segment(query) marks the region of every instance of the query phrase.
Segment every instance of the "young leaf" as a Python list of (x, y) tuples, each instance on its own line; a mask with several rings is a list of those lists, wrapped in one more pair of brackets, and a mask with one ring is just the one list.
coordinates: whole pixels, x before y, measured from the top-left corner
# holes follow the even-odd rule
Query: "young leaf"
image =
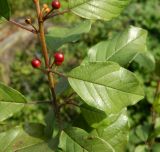
[(69, 7), (73, 13), (74, 13), (84, 18), (91, 19), (100, 19), (109, 21), (110, 20), (120, 15), (120, 14), (127, 5), (129, 4), (130, 0), (114, 0), (110, 1), (106, 0), (69, 0)]
[(8, 21), (10, 17), (10, 8), (7, 0), (0, 0), (0, 18), (4, 17), (4, 19), (5, 17)]
[(118, 34), (118, 35), (111, 39), (111, 40), (98, 43), (98, 44), (90, 49), (88, 55), (88, 61), (92, 62), (97, 61), (113, 61), (118, 63), (122, 66), (126, 66), (140, 53), (147, 53), (146, 48), (146, 43), (147, 31), (143, 30), (143, 29), (132, 26), (131, 26), (123, 32)]
[(80, 39), (80, 36), (81, 34), (89, 32), (89, 31), (91, 28), (91, 22), (89, 21), (85, 21), (76, 26), (72, 28), (55, 27), (49, 29), (48, 34), (46, 36), (46, 41), (50, 50), (54, 50), (59, 48), (62, 45), (66, 43), (73, 42), (74, 42)]
[(17, 91), (11, 88), (4, 85), (5, 84), (0, 83), (0, 121), (2, 121), (10, 117), (15, 113), (19, 111), (23, 108), (25, 103), (26, 103), (26, 100), (24, 96)]
[(94, 129), (92, 132), (88, 133), (82, 129), (73, 127), (74, 128), (68, 128), (63, 131), (60, 138), (60, 142), (59, 146), (63, 151), (68, 152), (77, 152), (81, 151), (90, 152), (116, 152), (116, 151), (120, 152), (124, 152), (128, 137), (128, 119), (125, 113), (121, 113), (121, 115), (112, 123), (108, 125), (103, 126), (99, 126), (99, 128)]
[(136, 77), (133, 73), (121, 67), (117, 64), (112, 62), (91, 62), (93, 63), (88, 63), (84, 65), (82, 65), (72, 70), (68, 75), (69, 82), (71, 86), (84, 101), (89, 105), (106, 112), (106, 114), (116, 113), (121, 111), (124, 108), (129, 105), (133, 105), (134, 104), (143, 98), (144, 95), (143, 90), (140, 84), (140, 83)]

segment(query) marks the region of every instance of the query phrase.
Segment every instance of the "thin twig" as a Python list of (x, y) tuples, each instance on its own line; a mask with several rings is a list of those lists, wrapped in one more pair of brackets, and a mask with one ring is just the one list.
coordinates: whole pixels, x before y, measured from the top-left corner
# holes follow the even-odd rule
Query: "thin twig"
[(36, 27), (32, 24), (30, 24), (37, 33), (38, 33), (38, 31)]
[(65, 106), (68, 105), (72, 105), (78, 107), (80, 107), (80, 105), (73, 102), (75, 101), (72, 99), (71, 99), (67, 101), (66, 102), (61, 104), (60, 106), (59, 104), (59, 109), (60, 109)]
[(32, 102), (28, 102), (25, 104), (51, 104), (51, 101), (33, 101)]
[(58, 75), (62, 77), (67, 78), (67, 76), (62, 73), (61, 73), (57, 71), (51, 70), (49, 70), (47, 71)]
[(50, 65), (51, 70), (55, 64), (55, 62), (52, 62), (51, 67)]
[(66, 14), (64, 13), (69, 13), (71, 11), (68, 9), (66, 10), (65, 10), (61, 12), (57, 12), (52, 14), (45, 17), (44, 16), (44, 20), (46, 20), (50, 18), (52, 18), (56, 16)]
[(67, 100), (72, 98), (70, 97), (72, 97), (77, 94), (74, 92), (70, 94), (66, 99)]
[(8, 22), (15, 25), (20, 28), (24, 29), (35, 34), (39, 33), (34, 29), (29, 28), (23, 25), (12, 20), (9, 20)]
[(52, 7), (51, 11), (46, 14), (43, 18), (44, 19), (48, 17), (54, 10)]

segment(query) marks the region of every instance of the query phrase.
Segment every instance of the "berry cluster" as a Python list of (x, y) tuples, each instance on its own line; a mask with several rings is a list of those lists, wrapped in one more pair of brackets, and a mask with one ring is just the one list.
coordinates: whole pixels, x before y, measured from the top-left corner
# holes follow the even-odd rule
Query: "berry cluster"
[(52, 11), (55, 10), (56, 9), (60, 9), (61, 5), (60, 1), (58, 0), (53, 0), (51, 4), (52, 8), (52, 10), (51, 10), (47, 4), (43, 4), (43, 7), (42, 12), (44, 12), (48, 14)]
[[(52, 64), (56, 64), (54, 65), (59, 66), (63, 63), (64, 59), (64, 54), (60, 52), (56, 52), (54, 55), (54, 63)], [(33, 58), (35, 59), (32, 59), (31, 63), (33, 68), (40, 68), (41, 66), (41, 60), (37, 58)]]
[[(63, 62), (64, 61), (64, 57), (63, 53), (59, 52), (56, 52), (54, 55), (54, 63), (52, 65), (60, 66)], [(41, 60), (37, 58), (34, 58), (31, 62), (33, 68), (40, 68), (41, 66)], [(61, 4), (59, 0), (53, 0), (51, 6), (52, 4), (52, 10), (59, 9), (61, 6)], [(43, 4), (43, 9), (42, 11), (46, 13), (50, 13), (51, 11), (47, 4)], [(27, 18), (29, 19), (27, 19), (24, 21), (28, 24), (31, 24), (31, 19)]]

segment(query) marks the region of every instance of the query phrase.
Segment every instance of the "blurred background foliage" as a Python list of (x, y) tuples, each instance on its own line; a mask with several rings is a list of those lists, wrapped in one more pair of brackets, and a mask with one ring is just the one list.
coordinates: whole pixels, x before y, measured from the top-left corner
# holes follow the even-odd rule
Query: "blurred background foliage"
[[(129, 108), (130, 124), (131, 128), (130, 135), (130, 141), (128, 145), (127, 152), (145, 152), (149, 151), (146, 145), (149, 137), (152, 133), (154, 129), (152, 125), (152, 104), (154, 100), (154, 96), (157, 85), (157, 81), (160, 80), (160, 11), (160, 0), (132, 0), (131, 4), (127, 7), (120, 17), (113, 20), (111, 22), (97, 21), (93, 23), (91, 31), (87, 34), (82, 35), (81, 39), (77, 42), (72, 44), (68, 44), (61, 47), (62, 50), (65, 54), (66, 59), (64, 65), (58, 69), (66, 72), (81, 63), (87, 53), (88, 48), (103, 40), (109, 39), (117, 33), (124, 30), (130, 25), (132, 25), (146, 29), (148, 32), (148, 49), (154, 56), (156, 60), (156, 67), (154, 71), (148, 70), (146, 71), (143, 66), (134, 62), (128, 67), (131, 71), (134, 71), (137, 76), (138, 76), (145, 89), (146, 95), (145, 99), (134, 106)], [(33, 56), (37, 56), (41, 58), (40, 47), (39, 43), (35, 40), (35, 45), (30, 45), (24, 50), (17, 50), (10, 68), (11, 73), (9, 77), (10, 77), (10, 86), (18, 90), (22, 93), (27, 97), (28, 101), (48, 101), (50, 96), (49, 92), (46, 79), (40, 71), (32, 69), (30, 62)], [(8, 120), (10, 126), (20, 123), (29, 121), (34, 122), (39, 122), (43, 123), (44, 119), (44, 114), (46, 114), (48, 110), (49, 106), (45, 104), (36, 106), (32, 105), (27, 106), (23, 111), (19, 113), (15, 116)], [(24, 18), (30, 16), (34, 19), (35, 17), (33, 5), (31, 0), (29, 1), (24, 0), (18, 1), (14, 1), (10, 0), (11, 6), (12, 6), (13, 18)], [(70, 14), (66, 14), (66, 15), (54, 18), (54, 20), (48, 21), (55, 26), (71, 27), (82, 21), (82, 19)], [(156, 143), (154, 148), (160, 150), (158, 142), (160, 141), (160, 132), (157, 131), (156, 138)], [(156, 129), (159, 129), (160, 125), (160, 119), (157, 115), (156, 124)], [(57, 97), (60, 101), (67, 96), (67, 93), (62, 92), (61, 97)], [(72, 108), (68, 108), (70, 115), (73, 116), (73, 112)], [(0, 66), (0, 71), (3, 71), (3, 67)], [(52, 56), (53, 52), (51, 49), (50, 53)], [(65, 113), (63, 114), (68, 118)], [(68, 91), (72, 92), (72, 90)]]

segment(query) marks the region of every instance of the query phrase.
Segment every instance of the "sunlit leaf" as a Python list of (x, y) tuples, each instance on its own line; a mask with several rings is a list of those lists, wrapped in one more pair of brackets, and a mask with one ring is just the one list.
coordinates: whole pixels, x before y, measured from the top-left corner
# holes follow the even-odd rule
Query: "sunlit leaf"
[(71, 86), (80, 97), (89, 105), (99, 109), (106, 112), (108, 114), (120, 112), (122, 109), (129, 105), (132, 105), (136, 103), (143, 98), (144, 95), (143, 90), (140, 84), (135, 75), (131, 72), (121, 67), (117, 64), (112, 62), (91, 62), (93, 63), (88, 63), (84, 65), (82, 65), (72, 70), (68, 75), (69, 82)]
[(69, 0), (69, 7), (73, 13), (74, 13), (84, 18), (91, 19), (98, 19), (107, 20), (107, 21), (112, 19), (120, 15), (120, 14), (127, 5), (129, 4), (130, 0), (114, 0), (110, 1), (106, 0), (73, 0)]

